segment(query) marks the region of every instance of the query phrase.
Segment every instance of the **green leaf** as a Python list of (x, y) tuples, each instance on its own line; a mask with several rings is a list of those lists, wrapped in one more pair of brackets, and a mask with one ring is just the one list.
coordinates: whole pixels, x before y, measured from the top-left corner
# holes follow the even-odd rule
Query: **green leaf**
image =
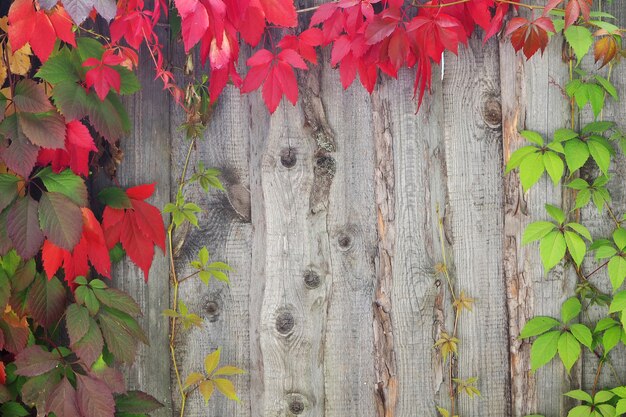
[(591, 331), (588, 327), (582, 324), (575, 323), (569, 326), (571, 332), (576, 339), (583, 345), (591, 349), (593, 340)]
[(593, 403), (597, 404), (601, 403), (605, 403), (611, 400), (615, 395), (615, 394), (610, 391), (606, 390), (601, 390), (595, 394)]
[(90, 319), (89, 311), (84, 307), (77, 304), (70, 304), (66, 310), (66, 314), (65, 318), (67, 331), (72, 344), (76, 343), (83, 338), (89, 329)]
[(579, 389), (575, 389), (577, 390), (572, 390), (564, 394), (563, 395), (582, 401), (590, 403), (594, 402), (593, 401), (591, 395), (584, 391)]
[(539, 133), (532, 131), (525, 130), (520, 132), (521, 136), (523, 137), (527, 140), (537, 145), (542, 146), (544, 145), (544, 139)]
[(62, 47), (59, 52), (52, 55), (50, 57), (46, 62), (42, 64), (35, 76), (42, 79), (53, 85), (65, 81), (80, 82), (80, 77), (75, 70), (75, 68), (72, 62), (72, 55), (67, 47)]
[(605, 331), (602, 338), (602, 344), (604, 348), (605, 355), (613, 349), (619, 342), (622, 336), (622, 330), (620, 326), (613, 326)]
[(610, 159), (611, 155), (609, 150), (600, 142), (599, 142), (593, 138), (590, 138), (587, 143), (589, 152), (596, 163), (602, 172), (607, 176), (610, 163)]
[(14, 401), (10, 401), (0, 405), (0, 414), (4, 417), (22, 417), (31, 416), (30, 412), (25, 409), (22, 405)]
[(531, 349), (531, 370), (534, 371), (551, 361), (557, 353), (559, 336), (561, 335), (560, 331), (552, 331), (539, 336), (533, 343)]
[(63, 194), (54, 192), (43, 192), (39, 204), (39, 222), (45, 235), (51, 242), (60, 247), (69, 251), (72, 251), (74, 247), (79, 241), (82, 235), (83, 223), (82, 213), (79, 207)]
[(564, 223), (566, 218), (565, 214), (562, 210), (555, 206), (546, 203), (545, 208), (549, 215), (554, 219), (560, 224)]
[(128, 209), (132, 208), (131, 202), (128, 196), (124, 190), (120, 188), (116, 187), (108, 187), (101, 190), (98, 194), (98, 198), (100, 202), (110, 207), (117, 209)]
[(598, 247), (595, 255), (596, 259), (603, 259), (611, 257), (618, 253), (617, 252), (617, 251), (612, 245), (609, 244)]
[(562, 128), (555, 131), (554, 134), (553, 140), (557, 142), (561, 142), (569, 140), (575, 138), (576, 138), (580, 135), (578, 133), (570, 129), (569, 129)]
[(574, 364), (578, 359), (581, 353), (581, 349), (580, 344), (572, 334), (568, 332), (565, 332), (560, 335), (558, 342), (558, 352), (562, 362), (564, 365), (568, 373), (571, 369)]
[(586, 253), (586, 244), (580, 236), (573, 232), (565, 231), (564, 234), (567, 247), (570, 254), (576, 265), (580, 267)]
[(591, 32), (586, 27), (582, 26), (574, 25), (570, 25), (564, 32), (565, 39), (575, 52), (578, 62), (586, 55), (589, 49), (593, 43), (593, 37)]
[(540, 253), (543, 265), (546, 272), (553, 268), (555, 266), (562, 260), (565, 255), (567, 247), (566, 244), (565, 239), (562, 233), (558, 231), (551, 232), (542, 239), (540, 243)]
[(52, 100), (66, 120), (66, 121), (79, 120), (86, 116), (89, 112), (89, 101), (85, 89), (80, 85), (72, 81), (62, 81), (55, 85), (52, 91)]
[(520, 166), (521, 162), (528, 156), (539, 151), (535, 146), (526, 146), (519, 149), (512, 153), (506, 167), (505, 174), (516, 168)]
[(621, 291), (614, 294), (613, 299), (610, 305), (609, 309), (609, 313), (621, 312), (622, 311), (626, 310), (626, 291)]
[(585, 189), (580, 191), (579, 191), (576, 196), (575, 206), (574, 209), (578, 209), (586, 206), (589, 202), (591, 198), (592, 193), (589, 189)]
[(129, 95), (133, 94), (141, 89), (141, 86), (137, 77), (134, 73), (121, 65), (118, 65), (113, 68), (120, 74), (121, 82), (119, 94), (122, 95)]
[(592, 411), (591, 407), (586, 405), (582, 405), (573, 408), (569, 411), (567, 417), (591, 417)]
[(527, 338), (540, 335), (555, 327), (556, 326), (561, 325), (559, 321), (551, 317), (543, 316), (539, 316), (533, 318), (526, 323), (519, 336), (521, 338)]
[(618, 289), (623, 283), (626, 276), (626, 259), (620, 256), (614, 256), (609, 260), (608, 267), (608, 274), (614, 291)]
[(589, 231), (586, 227), (579, 223), (572, 222), (565, 225), (568, 227), (572, 229), (578, 233), (580, 235), (586, 238), (587, 240), (592, 241), (592, 239), (591, 235)]
[(561, 310), (561, 318), (563, 323), (567, 323), (580, 314), (582, 306), (578, 298), (572, 297), (565, 301), (562, 305)]
[(598, 85), (594, 84), (586, 84), (588, 100), (591, 105), (594, 115), (597, 118), (604, 106), (605, 100), (605, 93), (603, 88)]
[(137, 316), (141, 315), (141, 310), (139, 306), (131, 296), (117, 289), (111, 288), (107, 288), (105, 289), (94, 289), (94, 294), (101, 304), (118, 310), (132, 316)]
[(524, 192), (528, 191), (541, 177), (545, 169), (541, 153), (536, 153), (524, 158), (519, 167), (519, 176)]
[(596, 406), (596, 409), (600, 411), (596, 411), (596, 415), (600, 414), (600, 417), (615, 417), (616, 413), (615, 414), (615, 409), (612, 405), (604, 403), (605, 404), (600, 404)]
[(581, 132), (583, 135), (587, 135), (591, 133), (603, 133), (607, 130), (613, 127), (616, 123), (609, 121), (595, 121), (589, 123), (583, 127)]
[(555, 186), (559, 183), (564, 171), (564, 164), (561, 158), (554, 152), (547, 151), (543, 155), (543, 163)]
[(48, 191), (52, 192), (56, 192), (64, 195), (79, 206), (84, 207), (88, 205), (88, 197), (87, 188), (84, 181), (81, 177), (76, 175), (69, 169), (67, 169), (57, 174), (54, 173), (50, 167), (46, 167), (35, 176), (41, 179)]
[(619, 415), (626, 413), (626, 399), (622, 399), (618, 401), (616, 405), (616, 414)]
[(13, 101), (18, 112), (39, 113), (47, 112), (53, 110), (53, 107), (49, 101), (45, 91), (44, 84), (40, 84), (31, 79), (26, 78), (17, 82), (14, 88)]
[(18, 188), (19, 178), (14, 175), (6, 174), (0, 174), (0, 213), (13, 202), (18, 195)]
[(589, 150), (587, 144), (578, 139), (573, 139), (568, 141), (567, 141), (564, 147), (566, 163), (570, 172), (572, 173), (582, 167), (589, 158)]
[(614, 231), (612, 236), (614, 241), (616, 245), (619, 250), (623, 250), (626, 246), (626, 229), (619, 227)]
[[(600, 85), (606, 90), (606, 92), (612, 96), (614, 100), (619, 100), (619, 97), (616, 89), (614, 85), (609, 81), (605, 78), (595, 74), (595, 78)], [(604, 122), (607, 123), (612, 123), (610, 122)]]
[(527, 244), (534, 241), (541, 239), (549, 233), (556, 228), (555, 224), (551, 222), (543, 221), (538, 221), (529, 224), (524, 231), (522, 239), (522, 244)]

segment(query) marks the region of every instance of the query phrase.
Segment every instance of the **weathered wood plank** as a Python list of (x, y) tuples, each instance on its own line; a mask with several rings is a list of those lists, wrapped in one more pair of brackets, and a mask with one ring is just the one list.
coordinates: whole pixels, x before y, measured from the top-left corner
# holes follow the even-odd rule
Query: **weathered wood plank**
[[(141, 64), (137, 73), (142, 86), (141, 90), (125, 101), (133, 126), (130, 136), (120, 141), (125, 158), (118, 171), (118, 180), (124, 187), (156, 182), (156, 192), (148, 201), (160, 209), (170, 200), (170, 119), (165, 115), (169, 110), (170, 99), (158, 81), (154, 81), (154, 69), (149, 52), (143, 48), (139, 56)], [(169, 265), (164, 255), (157, 249), (150, 273), (150, 281), (146, 285), (143, 273), (127, 259), (115, 266), (112, 273), (115, 286), (129, 293), (139, 303), (144, 315), (139, 321), (150, 342), (150, 346), (141, 346), (135, 363), (126, 370), (129, 386), (149, 393), (167, 406), (153, 414), (157, 417), (171, 416), (170, 371), (168, 336), (168, 323), (161, 314), (163, 309), (168, 308), (169, 298)], [(164, 45), (168, 43), (169, 33), (159, 28), (158, 33)]]
[(414, 71), (402, 71), (398, 80), (384, 78), (372, 96), (374, 129), (376, 145), (376, 176), (377, 186), (379, 250), (379, 278), (385, 279), (376, 296), (376, 308), (389, 315), (391, 323), (384, 329), (393, 340), (390, 356), (394, 364), (396, 391), (394, 416), (437, 416), (435, 404), (445, 405), (447, 390), (441, 359), (433, 347), (446, 312), (451, 312), (448, 295), (444, 295), (446, 288), (434, 273), (434, 265), (441, 261), (439, 240), (437, 206), (443, 211), (446, 205), (445, 154), (442, 131), (442, 116), (441, 83), (435, 78), (433, 95), (426, 98), (419, 113), (415, 114), (416, 103), (407, 92), (412, 89)]
[(508, 326), (506, 312), (505, 285), (502, 262), (504, 247), (502, 232), (503, 220), (502, 163), (500, 101), (500, 77), (498, 65), (498, 45), (493, 41), (483, 45), (480, 39), (472, 37), (467, 48), (461, 48), (458, 59), (452, 55), (446, 55), (445, 75), (443, 80), (444, 120), (449, 203), (448, 221), (450, 225), (457, 292), (462, 288), (471, 297), (476, 298), (476, 307), (472, 313), (460, 315), (458, 332), (461, 343), (459, 349), (458, 378), (479, 377), (479, 388), (484, 395), (476, 401), (463, 396), (459, 400), (459, 415), (510, 416), (509, 400), (510, 396), (508, 362)]
[[(205, 245), (211, 254), (211, 261), (227, 262), (235, 270), (229, 274), (231, 285), (212, 280), (208, 287), (197, 278), (188, 280), (181, 284), (179, 294), (191, 312), (198, 314), (204, 320), (202, 328), (186, 331), (179, 329), (176, 343), (180, 367), (184, 376), (194, 371), (202, 371), (204, 357), (218, 347), (222, 347), (221, 362), (250, 370), (249, 296), (251, 279), (252, 227), (250, 220), (249, 172), (249, 135), (246, 126), (251, 117), (246, 110), (245, 100), (234, 88), (227, 88), (215, 108), (208, 126), (202, 137), (197, 143), (190, 162), (190, 174), (200, 161), (207, 167), (215, 167), (222, 171), (221, 179), (228, 191), (222, 192), (214, 190), (207, 194), (196, 184), (185, 188), (185, 198), (198, 204), (206, 211), (199, 216), (199, 228), (191, 228), (176, 236), (180, 250), (177, 257), (177, 269), (180, 279), (194, 272), (189, 263)], [(207, 407), (198, 392), (189, 398), (186, 416), (225, 415), (249, 417), (251, 410), (249, 374), (233, 378), (242, 404), (237, 404), (216, 393)], [(173, 129), (172, 164), (172, 200), (174, 197), (189, 144), (182, 133)], [(172, 106), (172, 123), (175, 128), (184, 121), (184, 114), (178, 106)], [(174, 389), (172, 394), (177, 408), (181, 405), (178, 393)]]
[[(605, 109), (600, 117), (604, 120), (616, 122), (621, 129), (626, 128), (626, 110), (623, 101), (626, 90), (626, 76), (621, 63), (615, 66), (611, 74), (611, 81), (615, 86), (622, 101), (617, 102), (607, 95)], [(611, 206), (618, 219), (626, 212), (626, 195), (622, 180), (626, 177), (626, 159), (621, 151), (617, 149), (617, 155), (610, 167), (609, 174), (612, 178), (607, 187), (613, 199)], [(602, 368), (598, 382), (598, 388), (611, 387), (624, 383), (623, 376), (626, 369), (626, 348), (620, 343), (610, 354), (610, 363)], [(616, 227), (606, 208), (599, 215), (595, 206), (591, 204), (580, 211), (581, 222), (588, 226), (594, 238), (609, 237)], [(583, 387), (590, 390), (593, 386), (599, 361), (594, 354), (585, 350), (583, 366)], [(605, 268), (591, 278), (591, 282), (607, 293), (612, 293), (612, 287)], [(616, 22), (626, 22), (626, 9), (618, 2), (607, 7), (606, 11), (616, 16)], [(588, 163), (581, 171), (581, 178), (591, 181), (599, 176), (600, 172), (594, 163)], [(606, 316), (606, 307), (591, 307), (588, 315), (583, 321), (588, 322), (589, 318), (594, 323)], [(590, 57), (582, 65), (590, 71), (597, 72), (606, 77), (608, 73), (608, 66), (600, 70)], [(587, 108), (581, 114), (579, 120), (581, 127), (593, 120), (593, 113)], [(600, 263), (590, 259), (585, 262), (583, 269), (586, 273), (593, 271)]]
[[(534, 375), (530, 373), (530, 343), (517, 338), (525, 323), (534, 316), (543, 315), (559, 317), (561, 303), (575, 293), (576, 277), (571, 269), (563, 270), (563, 266), (557, 266), (548, 276), (544, 274), (537, 244), (522, 247), (521, 238), (525, 227), (531, 222), (548, 218), (543, 205), (547, 203), (562, 207), (569, 203), (560, 186), (556, 187), (545, 177), (527, 193), (523, 193), (517, 172), (506, 175), (504, 184), (505, 236), (504, 270), (507, 282), (507, 297), (509, 316), (512, 404), (513, 417), (536, 412), (556, 416), (565, 416), (573, 403), (561, 394), (578, 385), (580, 376), (579, 368), (572, 371), (572, 378), (568, 377), (558, 360), (552, 362), (541, 369)], [(536, 56), (527, 62), (522, 55), (516, 55), (508, 40), (500, 41), (500, 69), (502, 97), (504, 166), (513, 152), (520, 147), (529, 144), (517, 133), (525, 129), (537, 131), (550, 141), (556, 129), (570, 126), (569, 103), (561, 90), (569, 78), (567, 64), (562, 62), (560, 57), (561, 39), (555, 38), (542, 56)]]

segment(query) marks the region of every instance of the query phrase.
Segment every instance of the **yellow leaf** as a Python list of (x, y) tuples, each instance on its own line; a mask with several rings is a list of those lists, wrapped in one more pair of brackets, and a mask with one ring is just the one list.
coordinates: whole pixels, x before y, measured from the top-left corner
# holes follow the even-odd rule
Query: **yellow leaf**
[(457, 315), (459, 315), (462, 310), (465, 309), (469, 311), (472, 311), (473, 304), (475, 300), (474, 299), (467, 296), (464, 291), (461, 291), (461, 292), (458, 298), (454, 301), (453, 305), (456, 310)]
[(205, 404), (207, 404), (212, 395), (212, 394), (214, 390), (214, 385), (212, 381), (208, 380), (207, 381), (203, 381), (199, 386), (199, 390), (205, 401)]
[(216, 369), (218, 364), (219, 364), (221, 348), (218, 348), (218, 349), (211, 353), (205, 357), (205, 369), (208, 375), (209, 375)]
[(225, 366), (220, 368), (215, 371), (214, 376), (221, 375), (227, 375), (227, 376), (246, 373), (246, 371), (242, 369), (232, 366)]
[(460, 341), (458, 338), (450, 336), (448, 333), (442, 331), (440, 339), (436, 341), (435, 346), (440, 348), (444, 361), (448, 358), (447, 357), (453, 353), (457, 353), (457, 345)]
[(220, 392), (228, 398), (235, 401), (240, 401), (236, 394), (235, 388), (233, 384), (230, 380), (218, 378), (213, 380), (214, 384)]
[(204, 375), (201, 375), (203, 374), (197, 372), (193, 372), (187, 377), (185, 381), (184, 388), (187, 388), (193, 385), (204, 379)]
[(30, 57), (32, 54), (30, 46), (27, 44), (25, 45), (17, 51), (13, 53), (10, 44), (7, 47), (8, 57), (11, 73), (19, 75), (27, 75), (31, 68), (31, 64)]
[(3, 16), (5, 17), (0, 18), (0, 30), (5, 31), (3, 32), (8, 33), (8, 16)]

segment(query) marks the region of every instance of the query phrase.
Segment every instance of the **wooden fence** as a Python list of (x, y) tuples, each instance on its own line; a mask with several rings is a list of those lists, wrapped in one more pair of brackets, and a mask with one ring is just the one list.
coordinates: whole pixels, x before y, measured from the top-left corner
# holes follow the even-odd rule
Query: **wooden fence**
[[(337, 71), (325, 64), (299, 77), (300, 99), (297, 107), (283, 104), (271, 118), (257, 93), (245, 97), (229, 86), (217, 105), (210, 125), (191, 160), (221, 169), (227, 193), (191, 192), (204, 210), (198, 227), (176, 235), (180, 250), (177, 268), (186, 276), (189, 262), (205, 244), (213, 259), (228, 262), (234, 269), (231, 286), (188, 280), (180, 292), (190, 309), (205, 318), (204, 327), (180, 333), (177, 342), (182, 374), (202, 369), (204, 355), (221, 346), (224, 360), (250, 372), (235, 379), (242, 403), (230, 402), (216, 394), (207, 407), (198, 395), (189, 399), (187, 416), (248, 417), (302, 416), (307, 417), (436, 417), (435, 403), (446, 406), (448, 373), (433, 345), (442, 330), (452, 325), (453, 314), (445, 281), (432, 271), (443, 257), (439, 235), (439, 215), (443, 218), (445, 245), (456, 286), (477, 300), (474, 311), (459, 318), (460, 355), (454, 373), (460, 377), (478, 376), (482, 397), (472, 400), (461, 396), (458, 413), (463, 417), (522, 416), (533, 411), (550, 417), (565, 416), (572, 402), (561, 394), (572, 387), (591, 387), (598, 360), (587, 353), (568, 376), (556, 361), (532, 375), (529, 370), (529, 344), (516, 339), (522, 325), (536, 314), (557, 316), (561, 302), (573, 294), (576, 280), (572, 270), (559, 267), (544, 277), (536, 245), (521, 246), (521, 234), (529, 222), (545, 218), (544, 203), (572, 207), (570, 191), (553, 187), (545, 178), (525, 195), (515, 174), (504, 176), (503, 168), (511, 152), (525, 143), (517, 132), (527, 128), (547, 134), (570, 123), (569, 107), (562, 90), (569, 73), (561, 58), (561, 39), (553, 39), (546, 53), (527, 62), (504, 41), (491, 40), (485, 44), (475, 36), (457, 57), (446, 54), (443, 79), (435, 75), (433, 89), (418, 114), (412, 96), (413, 71), (402, 71), (398, 81), (383, 76), (371, 96), (356, 84), (343, 92)], [(128, 103), (135, 120), (132, 135), (123, 142), (125, 158), (118, 176), (125, 185), (156, 181), (159, 185), (152, 203), (161, 206), (172, 199), (187, 145), (177, 128), (184, 116), (154, 81), (147, 55), (140, 73), (144, 89)], [(157, 257), (146, 286), (138, 269), (124, 263), (115, 270), (118, 284), (135, 296), (146, 312), (142, 322), (152, 345), (141, 350), (138, 362), (127, 371), (130, 382), (152, 393), (169, 406), (159, 416), (177, 414), (179, 403), (169, 361), (168, 323), (161, 315), (170, 299), (166, 258)], [(614, 178), (610, 185), (616, 211), (626, 212), (626, 160), (612, 166)], [(595, 236), (609, 233), (610, 222), (590, 207), (580, 211)], [(625, 121), (626, 106), (610, 102), (603, 115), (610, 120)], [(623, 377), (626, 370), (626, 356), (623, 349), (613, 356), (615, 369)], [(626, 71), (615, 71), (612, 79), (621, 93), (626, 92)], [(184, 59), (179, 45), (173, 45), (172, 60), (181, 67)], [(608, 371), (601, 373), (601, 385), (612, 378)]]

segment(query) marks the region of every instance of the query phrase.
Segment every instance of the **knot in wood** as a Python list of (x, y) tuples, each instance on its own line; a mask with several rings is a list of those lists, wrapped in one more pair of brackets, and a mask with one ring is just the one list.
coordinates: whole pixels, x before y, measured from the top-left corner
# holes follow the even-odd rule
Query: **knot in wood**
[(485, 122), (489, 127), (493, 128), (497, 128), (501, 125), (502, 121), (502, 113), (501, 104), (499, 99), (495, 97), (489, 97), (485, 102), (483, 108), (483, 118)]
[(334, 158), (329, 156), (319, 156), (316, 161), (316, 174), (323, 176), (334, 177), (336, 170), (336, 163)]
[(339, 246), (341, 250), (346, 251), (350, 249), (352, 245), (352, 239), (349, 235), (341, 233), (338, 237), (337, 241)]
[(310, 270), (308, 270), (304, 272), (303, 276), (305, 284), (307, 287), (313, 289), (319, 287), (320, 283), (321, 283), (321, 279), (318, 273), (314, 271)]
[(219, 305), (216, 301), (212, 300), (205, 302), (204, 309), (207, 314), (207, 318), (210, 322), (214, 322), (218, 319), (220, 314), (219, 309)]
[(286, 168), (291, 168), (295, 166), (297, 161), (297, 153), (295, 148), (289, 147), (281, 150), (280, 155), (280, 160), (282, 165)]
[(297, 415), (302, 413), (304, 411), (305, 407), (304, 403), (298, 398), (293, 398), (289, 404), (289, 411), (293, 414)]
[(287, 334), (293, 329), (295, 324), (295, 320), (292, 313), (288, 311), (283, 311), (278, 314), (276, 321), (276, 328), (279, 333), (283, 334)]

